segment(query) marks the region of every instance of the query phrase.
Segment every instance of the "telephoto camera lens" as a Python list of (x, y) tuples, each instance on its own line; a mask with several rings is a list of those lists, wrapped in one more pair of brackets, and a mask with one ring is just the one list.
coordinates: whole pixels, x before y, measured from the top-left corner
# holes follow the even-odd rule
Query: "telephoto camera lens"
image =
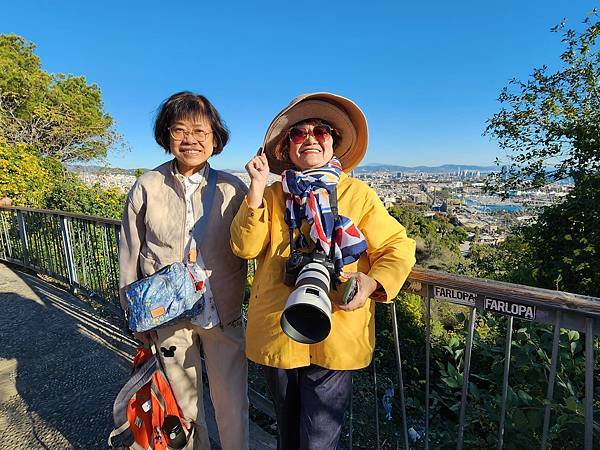
[(299, 343), (312, 344), (322, 341), (329, 335), (331, 328), (331, 304), (328, 294), (330, 286), (330, 275), (328, 269), (322, 263), (313, 261), (303, 267), (297, 277), (294, 290), (289, 296), (280, 320), (281, 329), (291, 338)]
[(179, 450), (184, 448), (187, 443), (187, 437), (184, 429), (179, 418), (177, 416), (169, 415), (164, 418), (163, 424), (163, 432), (166, 438), (168, 446), (173, 449)]

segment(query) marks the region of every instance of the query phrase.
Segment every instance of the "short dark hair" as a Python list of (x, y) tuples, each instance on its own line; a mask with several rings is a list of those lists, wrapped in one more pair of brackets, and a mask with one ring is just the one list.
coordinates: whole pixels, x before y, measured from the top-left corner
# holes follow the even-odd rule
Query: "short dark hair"
[(216, 109), (206, 97), (188, 91), (185, 91), (174, 94), (160, 104), (154, 127), (154, 134), (156, 142), (170, 154), (170, 140), (169, 127), (178, 120), (189, 118), (195, 118), (199, 116), (207, 118), (211, 126), (216, 145), (213, 151), (213, 155), (221, 153), (229, 139), (229, 131)]
[[(289, 127), (288, 130), (294, 127), (302, 125), (311, 125), (315, 126), (322, 125), (326, 125), (332, 128), (333, 149), (336, 149), (341, 139), (341, 135), (338, 130), (333, 127), (330, 123), (322, 119), (316, 118), (309, 118), (296, 123)], [(281, 144), (274, 149), (275, 156), (278, 160), (283, 161), (289, 161), (289, 139), (287, 131), (282, 138)]]

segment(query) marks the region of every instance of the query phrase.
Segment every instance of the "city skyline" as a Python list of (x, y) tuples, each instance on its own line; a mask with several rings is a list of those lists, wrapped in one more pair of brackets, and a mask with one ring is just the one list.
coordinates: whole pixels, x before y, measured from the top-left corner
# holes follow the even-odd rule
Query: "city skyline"
[[(393, 164), (377, 163), (368, 163), (366, 164), (360, 164), (352, 171), (357, 172), (386, 171), (395, 172), (403, 171), (437, 173), (446, 173), (460, 171), (479, 171), (486, 173), (502, 170), (499, 166), (493, 165), (485, 166), (465, 164), (455, 164), (451, 163), (432, 166), (423, 165), (415, 166), (402, 166)], [(125, 167), (99, 165), (91, 163), (81, 163), (67, 164), (68, 170), (85, 171), (98, 171), (106, 169), (111, 170), (126, 170), (132, 173), (139, 169), (144, 170), (150, 170), (153, 168), (138, 166), (129, 168)], [(245, 172), (244, 167), (228, 167), (219, 169), (232, 172)]]
[(34, 43), (43, 68), (49, 72), (78, 74), (100, 87), (106, 112), (112, 116), (131, 151), (110, 153), (107, 161), (116, 168), (152, 168), (169, 158), (153, 140), (152, 122), (159, 103), (174, 92), (189, 89), (206, 95), (215, 105), (232, 131), (231, 141), (221, 155), (211, 159), (212, 166), (222, 169), (241, 169), (259, 146), (271, 118), (297, 94), (313, 91), (329, 91), (350, 97), (365, 111), (370, 127), (370, 148), (362, 164), (391, 164), (411, 167), (423, 165), (462, 164), (492, 166), (496, 157), (504, 156), (496, 144), (482, 134), (486, 120), (501, 107), (496, 97), (512, 77), (525, 80), (535, 67), (558, 64), (562, 48), (560, 35), (549, 30), (567, 17), (567, 27), (576, 27), (597, 2), (540, 1), (520, 2), (513, 0), (497, 4), (476, 2), (411, 4), (379, 2), (366, 9), (358, 2), (329, 2), (325, 7), (307, 3), (211, 4), (185, 2), (172, 6), (150, 1), (141, 6), (106, 1), (101, 9), (69, 1), (53, 4), (44, 1), (5, 5), (0, 24), (0, 33), (15, 33)]

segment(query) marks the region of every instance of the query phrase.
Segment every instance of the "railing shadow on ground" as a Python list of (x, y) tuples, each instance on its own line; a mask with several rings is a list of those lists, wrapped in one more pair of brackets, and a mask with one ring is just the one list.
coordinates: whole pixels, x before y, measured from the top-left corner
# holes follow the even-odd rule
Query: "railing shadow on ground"
[[(112, 406), (117, 393), (130, 376), (132, 358), (138, 344), (120, 329), (120, 321), (105, 310), (101, 312), (62, 289), (36, 277), (11, 268), (0, 263), (0, 307), (5, 313), (0, 319), (0, 340), (6, 347), (0, 351), (0, 439), (3, 448), (84, 449), (82, 450), (107, 449), (107, 437), (113, 427)], [(210, 398), (209, 388), (205, 377), (203, 389), (205, 414), (213, 450), (220, 449), (218, 431)], [(250, 449), (275, 449), (274, 437), (252, 424), (250, 430)]]
[[(567, 293), (415, 269), (403, 291), (419, 295), (410, 307), (410, 294), (402, 294), (394, 306), (380, 305), (376, 308), (379, 327), (374, 361), (369, 369), (357, 372), (352, 406), (342, 445), (349, 448), (465, 448), (516, 448), (533, 445), (542, 448), (582, 447), (588, 450), (598, 441), (600, 426), (594, 420), (594, 408), (600, 408), (594, 386), (599, 387), (594, 347), (598, 348), (596, 336), (600, 334), (600, 299)], [(118, 246), (118, 222), (114, 220), (23, 208), (1, 209), (0, 258), (56, 277), (100, 301), (115, 305), (117, 272), (115, 250)], [(259, 380), (262, 392), (251, 389), (250, 395), (253, 406), (269, 416), (273, 413)], [(528, 380), (530, 392), (536, 391), (536, 399), (531, 399), (521, 378), (531, 364), (536, 379)], [(439, 329), (441, 314), (458, 318), (452, 329)], [(496, 370), (495, 379), (483, 379), (477, 371), (486, 370), (486, 363)], [(576, 363), (568, 367), (573, 373), (563, 374), (569, 354)], [(407, 322), (418, 316), (410, 331)], [(561, 433), (564, 429), (571, 430), (568, 438)], [(451, 352), (452, 359), (439, 352)], [(438, 367), (440, 356), (445, 367)], [(563, 393), (570, 388), (569, 399)], [(413, 316), (405, 314), (412, 307)], [(563, 351), (566, 344), (572, 353)], [(519, 430), (519, 420), (525, 424)]]
[[(4, 373), (5, 385), (2, 415), (6, 426), (2, 432), (3, 448), (49, 448), (105, 449), (107, 436), (113, 427), (112, 404), (119, 389), (129, 377), (132, 350), (136, 345), (112, 324), (99, 318), (90, 307), (78, 299), (31, 276), (10, 271), (12, 286), (2, 289), (0, 324), (0, 359), (10, 373)], [(17, 278), (26, 283), (27, 288), (16, 292)], [(3, 266), (3, 276), (10, 270)]]

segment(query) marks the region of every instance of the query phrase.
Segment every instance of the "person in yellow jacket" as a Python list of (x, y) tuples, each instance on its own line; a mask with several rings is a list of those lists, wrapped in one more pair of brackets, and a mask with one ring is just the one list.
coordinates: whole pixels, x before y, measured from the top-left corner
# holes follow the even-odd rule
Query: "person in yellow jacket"
[[(390, 216), (375, 192), (363, 182), (347, 175), (366, 154), (368, 135), (366, 118), (357, 105), (347, 98), (328, 93), (311, 93), (296, 98), (274, 118), (266, 133), (263, 149), (245, 165), (251, 180), (249, 191), (231, 225), (231, 244), (234, 254), (246, 259), (258, 259), (249, 305), (246, 341), (246, 357), (262, 366), (277, 415), (279, 449), (335, 449), (340, 437), (344, 414), (349, 404), (352, 386), (352, 371), (369, 366), (375, 343), (374, 319), (376, 302), (390, 302), (394, 300), (415, 263), (415, 241), (407, 237), (404, 227)], [(356, 278), (358, 291), (347, 303), (341, 302), (342, 290), (333, 280), (329, 294), (332, 304), (331, 329), (324, 341), (308, 344), (290, 338), (282, 329), (280, 323), (286, 302), (295, 287), (284, 284), (285, 267), (292, 247), (302, 249), (308, 256), (316, 248), (329, 257), (334, 268), (332, 278), (339, 276), (343, 279)], [(268, 172), (281, 174), (281, 180), (266, 187)]]

